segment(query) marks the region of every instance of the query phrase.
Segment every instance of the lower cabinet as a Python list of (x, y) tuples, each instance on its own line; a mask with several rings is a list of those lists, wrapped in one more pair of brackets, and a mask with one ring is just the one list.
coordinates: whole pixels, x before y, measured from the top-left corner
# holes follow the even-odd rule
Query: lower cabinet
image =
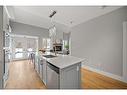
[(37, 64), (35, 66), (35, 70), (36, 70), (38, 74), (42, 81), (43, 79), (43, 62), (42, 58), (38, 57), (39, 58), (35, 58), (38, 60), (34, 63)]
[(40, 60), (40, 75), (39, 73), (41, 80), (43, 80), (43, 62), (44, 61)]
[(47, 77), (46, 73), (47, 73), (46, 67), (47, 69), (46, 64), (46, 60), (38, 56), (37, 59), (36, 64), (36, 68), (35, 69), (37, 72), (40, 78), (43, 82), (46, 86), (46, 75)]
[(38, 70), (39, 68), (39, 73), (38, 73), (41, 79), (45, 85), (48, 89), (80, 89), (81, 87), (81, 62), (78, 63), (65, 68), (61, 69), (55, 66), (51, 63), (47, 62), (46, 59), (41, 58), (40, 60), (39, 58), (38, 66), (39, 64), (38, 68), (39, 66)]
[(60, 89), (80, 89), (81, 87), (81, 63), (77, 63), (77, 64), (70, 66), (64, 69), (61, 69), (60, 72)]
[(38, 56), (35, 56), (35, 70), (38, 71)]
[(38, 67), (37, 71), (39, 75), (40, 73), (40, 65), (41, 61), (40, 60), (40, 56), (38, 59), (38, 64), (37, 67), (38, 65), (37, 69)]
[(81, 70), (80, 72), (81, 68), (81, 63), (78, 63), (76, 64), (63, 69), (60, 69), (56, 67), (50, 63), (47, 63), (47, 85), (46, 85), (48, 89), (79, 89), (81, 88), (80, 83), (81, 85)]
[(44, 84), (46, 85), (47, 81), (46, 82), (47, 76), (47, 67), (46, 60), (43, 59), (43, 79), (42, 79)]

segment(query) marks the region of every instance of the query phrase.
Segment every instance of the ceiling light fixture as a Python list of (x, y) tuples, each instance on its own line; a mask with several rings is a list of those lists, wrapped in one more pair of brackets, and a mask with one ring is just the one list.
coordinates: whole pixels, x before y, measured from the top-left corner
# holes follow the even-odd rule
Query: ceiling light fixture
[(108, 6), (104, 5), (99, 8), (104, 9)]
[(54, 11), (48, 16), (51, 18), (58, 12)]

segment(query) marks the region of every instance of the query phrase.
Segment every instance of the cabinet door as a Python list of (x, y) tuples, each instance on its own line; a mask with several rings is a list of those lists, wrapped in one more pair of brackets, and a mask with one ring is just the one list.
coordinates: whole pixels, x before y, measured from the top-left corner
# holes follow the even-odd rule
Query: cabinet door
[(74, 65), (66, 68), (60, 71), (60, 89), (80, 89), (81, 81), (81, 74), (80, 76), (81, 72), (81, 64), (80, 63), (75, 65)]
[(38, 56), (35, 56), (35, 69), (37, 72), (38, 60)]
[(47, 60), (43, 60), (43, 69), (42, 67), (43, 71), (43, 81), (46, 86), (46, 80), (47, 74), (46, 61)]
[(37, 70), (38, 74), (40, 74), (40, 57), (38, 57), (38, 59)]
[(40, 59), (40, 77), (42, 81), (43, 79), (43, 60)]

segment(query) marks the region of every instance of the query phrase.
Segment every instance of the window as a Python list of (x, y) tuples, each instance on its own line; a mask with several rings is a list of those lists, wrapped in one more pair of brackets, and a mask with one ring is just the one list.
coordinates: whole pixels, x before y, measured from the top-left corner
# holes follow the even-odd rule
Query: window
[(43, 48), (48, 49), (52, 48), (51, 47), (51, 42), (50, 38), (43, 38)]
[(21, 48), (16, 48), (15, 51), (15, 58), (22, 58), (23, 56), (23, 49)]
[(47, 39), (47, 49), (50, 49), (50, 43), (51, 45), (50, 40), (50, 39)]
[(67, 40), (63, 40), (63, 49), (66, 49), (65, 46), (68, 45), (68, 41)]
[(28, 48), (28, 52), (32, 52), (34, 50), (32, 48)]
[(34, 50), (32, 48), (28, 48), (27, 51), (28, 51), (27, 55), (29, 58), (30, 53)]

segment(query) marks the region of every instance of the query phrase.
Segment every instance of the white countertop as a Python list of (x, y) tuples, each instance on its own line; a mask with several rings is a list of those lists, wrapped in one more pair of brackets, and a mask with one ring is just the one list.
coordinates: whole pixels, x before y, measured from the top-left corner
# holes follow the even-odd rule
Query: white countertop
[[(57, 57), (49, 58), (45, 58), (48, 62), (61, 69), (65, 68), (72, 65), (76, 64), (83, 61), (85, 59), (78, 58), (73, 56), (67, 55), (63, 55), (59, 54), (59, 56), (57, 53)], [(46, 55), (48, 54), (43, 54)], [(43, 58), (43, 55), (42, 56)]]

